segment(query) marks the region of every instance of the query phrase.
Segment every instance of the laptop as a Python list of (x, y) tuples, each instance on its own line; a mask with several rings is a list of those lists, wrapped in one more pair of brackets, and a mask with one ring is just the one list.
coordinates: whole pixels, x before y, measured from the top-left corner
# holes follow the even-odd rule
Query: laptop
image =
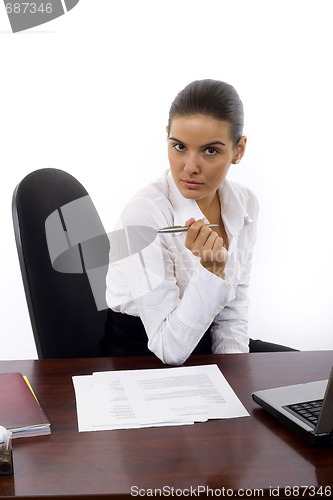
[(333, 446), (333, 368), (332, 368), (329, 379), (325, 380), (258, 391), (253, 393), (252, 397), (255, 402), (280, 420), (281, 422), (307, 441), (314, 445), (328, 445)]

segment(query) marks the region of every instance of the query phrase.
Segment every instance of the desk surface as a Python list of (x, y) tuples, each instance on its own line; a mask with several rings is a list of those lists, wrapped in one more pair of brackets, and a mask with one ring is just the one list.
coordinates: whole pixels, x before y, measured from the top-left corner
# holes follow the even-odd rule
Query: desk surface
[(121, 493), (140, 497), (144, 492), (149, 495), (152, 489), (164, 487), (165, 496), (177, 496), (182, 491), (194, 494), (197, 487), (224, 491), (224, 496), (230, 496), (231, 490), (245, 494), (243, 490), (249, 490), (247, 496), (271, 498), (279, 491), (282, 496), (285, 487), (303, 486), (295, 498), (313, 497), (314, 489), (306, 491), (305, 486), (316, 487), (320, 498), (326, 498), (318, 486), (332, 486), (325, 492), (333, 496), (333, 449), (316, 449), (304, 442), (254, 403), (250, 395), (254, 390), (328, 378), (333, 361), (333, 351), (299, 352), (192, 356), (186, 365), (194, 365), (216, 363), (250, 414), (250, 417), (226, 420), (217, 420), (186, 426), (78, 433), (74, 390), (71, 376), (107, 370), (153, 368), (163, 368), (162, 363), (155, 357), (106, 358), (73, 360), (11, 361), (0, 361), (0, 372), (19, 371), (28, 376), (52, 427), (52, 434), (48, 436), (13, 440), (13, 447), (15, 476), (11, 478), (0, 478), (0, 497), (24, 498), (32, 495), (39, 498), (54, 496), (68, 498), (80, 495), (109, 497)]

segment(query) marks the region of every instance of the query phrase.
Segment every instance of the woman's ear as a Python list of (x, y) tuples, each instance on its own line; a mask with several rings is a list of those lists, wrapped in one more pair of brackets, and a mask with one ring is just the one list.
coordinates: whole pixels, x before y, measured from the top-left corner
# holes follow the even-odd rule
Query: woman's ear
[(234, 164), (238, 164), (241, 160), (245, 152), (247, 140), (247, 138), (246, 136), (242, 136), (239, 140), (237, 145), (235, 149), (235, 154), (233, 162)]

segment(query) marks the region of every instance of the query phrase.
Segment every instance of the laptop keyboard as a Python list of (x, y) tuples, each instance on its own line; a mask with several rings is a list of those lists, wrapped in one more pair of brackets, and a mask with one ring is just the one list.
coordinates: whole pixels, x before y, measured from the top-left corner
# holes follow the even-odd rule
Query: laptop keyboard
[(294, 404), (283, 406), (283, 408), (298, 417), (314, 429), (316, 427), (321, 410), (323, 401), (322, 399), (319, 400), (311, 401)]

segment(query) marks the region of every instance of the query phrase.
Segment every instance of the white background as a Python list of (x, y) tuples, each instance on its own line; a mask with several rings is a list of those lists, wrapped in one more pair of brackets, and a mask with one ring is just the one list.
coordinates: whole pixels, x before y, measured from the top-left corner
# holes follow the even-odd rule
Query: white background
[(11, 197), (16, 184), (32, 170), (47, 167), (61, 168), (76, 176), (89, 192), (101, 216), (106, 229), (111, 230), (123, 205), (138, 188), (160, 176), (167, 167), (165, 127), (170, 104), (177, 92), (193, 79), (212, 78), (224, 80), (235, 86), (244, 102), (248, 145), (246, 154), (240, 165), (232, 167), (229, 177), (245, 184), (257, 194), (260, 204), (259, 230), (251, 289), (250, 336), (287, 344), (303, 350), (332, 349), (333, 306), (332, 287), (332, 259), (333, 253), (331, 183), (332, 157), (331, 153), (333, 98), (332, 53), (333, 41), (331, 1), (281, 0), (140, 0), (82, 0), (69, 13), (47, 24), (25, 32), (12, 34), (4, 7), (0, 5), (1, 102), (0, 111), (1, 240), (0, 295), (0, 359), (20, 359), (36, 357), (15, 246), (11, 215)]

